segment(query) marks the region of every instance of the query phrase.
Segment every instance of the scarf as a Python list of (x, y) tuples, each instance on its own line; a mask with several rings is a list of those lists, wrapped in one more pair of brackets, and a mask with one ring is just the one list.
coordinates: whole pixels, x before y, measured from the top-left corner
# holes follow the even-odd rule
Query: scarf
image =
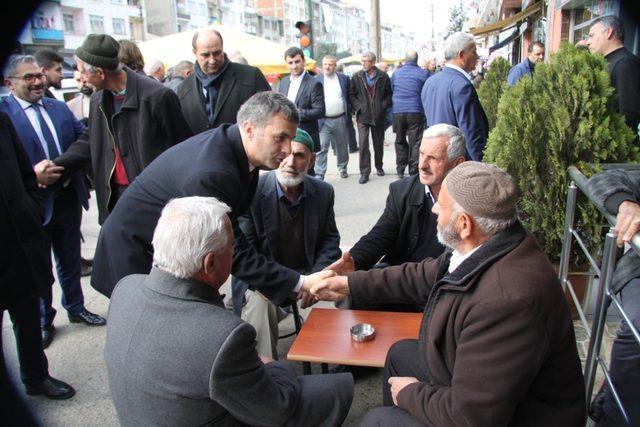
[(205, 74), (200, 67), (196, 60), (194, 71), (201, 88), (206, 89), (205, 107), (210, 125), (213, 124), (213, 117), (217, 101), (219, 84), (216, 84), (217, 80), (222, 76), (228, 67), (230, 62), (225, 53), (223, 64), (219, 71), (211, 75)]

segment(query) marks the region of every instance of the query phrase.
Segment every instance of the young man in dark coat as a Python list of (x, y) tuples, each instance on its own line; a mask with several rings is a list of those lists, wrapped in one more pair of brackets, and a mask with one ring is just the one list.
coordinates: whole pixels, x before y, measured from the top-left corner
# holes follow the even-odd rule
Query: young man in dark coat
[(58, 158), (54, 159), (55, 164), (65, 167), (65, 173), (76, 171), (91, 162), (100, 224), (104, 222), (122, 194), (148, 164), (167, 149), (193, 135), (181, 112), (180, 103), (175, 93), (153, 79), (138, 74), (120, 64), (118, 59), (119, 45), (116, 40), (106, 34), (92, 34), (86, 38), (83, 44), (76, 51), (76, 61), (78, 69), (97, 90), (92, 96), (90, 109), (88, 130)]
[(235, 240), (233, 274), (267, 296), (276, 304), (280, 304), (293, 292), (307, 291), (316, 280), (328, 273), (324, 272), (303, 276), (266, 258), (249, 245), (237, 222), (237, 218), (249, 208), (256, 190), (259, 169), (275, 169), (291, 152), (291, 140), (295, 135), (299, 117), (295, 105), (282, 95), (274, 92), (259, 92), (247, 101), (239, 111), (237, 125), (227, 125), (199, 134), (164, 153), (143, 172), (125, 193), (118, 205), (101, 229), (97, 245), (92, 278), (92, 286), (108, 297), (118, 281), (127, 275), (136, 273), (147, 274), (151, 268), (153, 251), (151, 243), (154, 228), (163, 206), (173, 198), (197, 195), (216, 197), (231, 207), (230, 217), (234, 227)]
[(356, 300), (369, 301), (420, 302), (426, 303), (418, 340), (403, 340), (392, 346), (387, 356), (383, 381), (383, 407), (371, 410), (362, 422), (366, 426), (453, 426), (457, 425), (584, 426), (585, 407), (584, 384), (569, 309), (554, 269), (533, 238), (518, 221), (516, 208), (517, 192), (512, 177), (495, 166), (478, 162), (463, 162), (447, 175), (433, 210), (438, 216), (438, 239), (450, 249), (438, 258), (330, 278), (313, 287), (311, 293), (323, 299), (335, 300), (350, 295)]
[(224, 123), (236, 123), (236, 114), (241, 105), (254, 94), (260, 91), (267, 91), (271, 89), (266, 79), (258, 68), (230, 61), (223, 49), (223, 40), (221, 34), (215, 30), (206, 28), (197, 31), (194, 35), (192, 41), (193, 52), (196, 57), (195, 71), (178, 86), (177, 93), (182, 107), (182, 111), (193, 133), (197, 134), (209, 129), (215, 128)]
[(357, 72), (351, 77), (350, 98), (352, 109), (356, 116), (358, 131), (359, 161), (360, 175), (359, 184), (368, 182), (371, 171), (371, 157), (369, 147), (369, 133), (373, 142), (374, 156), (374, 163), (378, 176), (383, 176), (385, 173), (383, 169), (383, 151), (386, 110), (392, 105), (392, 91), (389, 77), (375, 66), (376, 56), (371, 52), (367, 52), (362, 55), (361, 61), (363, 69)]

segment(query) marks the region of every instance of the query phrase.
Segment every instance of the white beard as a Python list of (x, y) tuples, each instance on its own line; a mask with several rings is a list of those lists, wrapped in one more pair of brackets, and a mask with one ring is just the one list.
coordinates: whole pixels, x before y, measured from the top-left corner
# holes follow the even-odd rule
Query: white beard
[(456, 250), (461, 240), (455, 231), (454, 222), (457, 217), (456, 218), (452, 218), (447, 226), (441, 228), (438, 224), (437, 229), (437, 238), (440, 243), (451, 249)]
[(296, 187), (302, 183), (307, 172), (298, 172), (298, 176), (283, 176), (281, 169), (276, 169), (276, 177), (278, 181), (281, 185), (285, 187), (290, 188)]

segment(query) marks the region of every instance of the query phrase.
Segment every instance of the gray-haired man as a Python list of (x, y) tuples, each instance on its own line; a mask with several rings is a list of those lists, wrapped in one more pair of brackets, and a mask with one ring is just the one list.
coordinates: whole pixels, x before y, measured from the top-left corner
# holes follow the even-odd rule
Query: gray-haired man
[(349, 295), (356, 300), (426, 303), (418, 340), (402, 340), (393, 345), (388, 352), (383, 379), (383, 407), (369, 411), (361, 424), (365, 426), (537, 425), (579, 426), (584, 424), (585, 407), (584, 384), (569, 309), (553, 267), (534, 239), (517, 220), (517, 190), (512, 178), (497, 166), (476, 162), (464, 162), (447, 174), (433, 210), (437, 215), (438, 239), (450, 249), (437, 258), (330, 278), (313, 287), (311, 293), (323, 299), (337, 300)]
[(235, 239), (233, 275), (261, 292), (276, 304), (281, 304), (291, 293), (308, 291), (315, 281), (325, 276), (328, 272), (319, 272), (306, 277), (259, 254), (247, 241), (237, 222), (237, 218), (249, 209), (256, 190), (259, 169), (276, 169), (291, 152), (291, 140), (295, 136), (299, 117), (296, 106), (281, 94), (266, 91), (255, 94), (241, 107), (237, 117), (238, 125), (223, 125), (214, 130), (202, 133), (167, 151), (157, 159), (133, 182), (101, 229), (97, 245), (91, 285), (108, 297), (118, 281), (125, 276), (136, 273), (147, 274), (152, 266), (153, 249), (151, 243), (154, 228), (164, 205), (174, 198), (198, 195), (216, 197), (231, 207), (230, 217), (234, 228)]
[(172, 200), (163, 209), (153, 236), (154, 266), (149, 274), (128, 276), (120, 282), (114, 292), (109, 311), (110, 320), (105, 351), (110, 390), (120, 423), (124, 426), (151, 425), (258, 425), (298, 426), (303, 425), (340, 425), (348, 413), (353, 394), (353, 378), (347, 374), (321, 375), (298, 377), (290, 365), (259, 357), (255, 349), (255, 329), (225, 309), (218, 290), (229, 276), (233, 254), (233, 235), (228, 206), (212, 197), (186, 197)]

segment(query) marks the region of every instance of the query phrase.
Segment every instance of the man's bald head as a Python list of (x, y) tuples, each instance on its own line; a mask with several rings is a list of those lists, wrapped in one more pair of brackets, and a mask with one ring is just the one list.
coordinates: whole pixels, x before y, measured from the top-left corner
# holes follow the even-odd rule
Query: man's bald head
[(195, 33), (192, 40), (193, 52), (196, 57), (196, 60), (201, 70), (207, 75), (212, 75), (220, 71), (225, 61), (225, 57), (223, 49), (223, 40), (221, 34), (215, 30), (206, 28), (199, 30)]

